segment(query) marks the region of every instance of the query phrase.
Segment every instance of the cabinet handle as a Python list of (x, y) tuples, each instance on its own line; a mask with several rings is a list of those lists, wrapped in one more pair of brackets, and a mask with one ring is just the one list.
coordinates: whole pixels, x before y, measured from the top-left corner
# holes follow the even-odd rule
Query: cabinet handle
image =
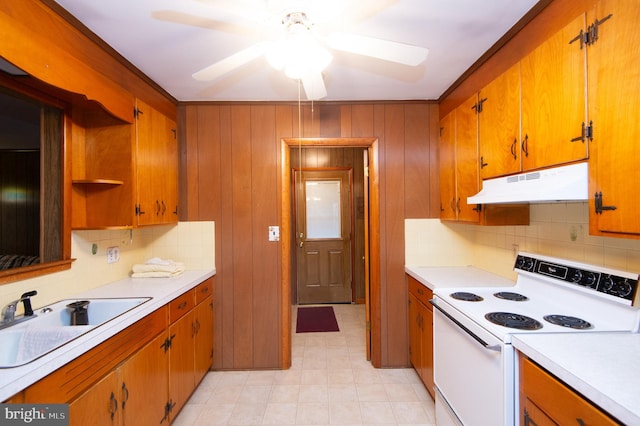
[(128, 400), (129, 396), (129, 392), (125, 382), (124, 383), (123, 381), (121, 391), (122, 389), (122, 399), (123, 397), (122, 404), (122, 408), (124, 411), (126, 403)]
[(583, 420), (580, 418), (576, 418), (577, 423), (581, 426), (585, 426), (585, 424), (584, 420)]
[(595, 213), (598, 214), (602, 214), (604, 210), (605, 211), (612, 211), (617, 209), (617, 207), (612, 205), (611, 206), (607, 206), (603, 205), (602, 196), (602, 192), (596, 192), (595, 195), (594, 199), (595, 205)]
[(459, 196), (456, 203), (456, 207), (459, 214), (461, 212), (460, 203), (460, 198)]
[(172, 214), (177, 215), (178, 213), (178, 206), (176, 205), (175, 209), (172, 213)]
[(166, 210), (166, 206), (163, 200), (161, 202), (162, 208), (161, 212), (163, 216), (165, 214)]
[(512, 144), (511, 145), (511, 153), (515, 161), (516, 159), (517, 161), (516, 145), (517, 147), (517, 138), (514, 138), (514, 140)]
[(581, 134), (580, 136), (571, 139), (570, 142), (577, 142), (581, 141), (584, 142), (588, 138), (591, 142), (593, 139), (593, 123), (591, 120), (588, 126), (586, 126), (584, 122), (582, 123)]
[(118, 406), (118, 402), (113, 392), (111, 392), (110, 399), (110, 415), (112, 422), (114, 418), (117, 411)]
[(485, 163), (482, 155), (480, 158), (480, 167), (481, 169), (489, 165), (487, 164), (489, 163)]
[(525, 137), (522, 142), (522, 150), (525, 154), (525, 157), (528, 157), (528, 134), (526, 134)]
[(156, 207), (156, 215), (158, 216), (160, 212), (160, 204), (158, 200), (155, 201)]
[(188, 301), (183, 301), (177, 308), (178, 310), (182, 310), (186, 308), (188, 303), (186, 302)]

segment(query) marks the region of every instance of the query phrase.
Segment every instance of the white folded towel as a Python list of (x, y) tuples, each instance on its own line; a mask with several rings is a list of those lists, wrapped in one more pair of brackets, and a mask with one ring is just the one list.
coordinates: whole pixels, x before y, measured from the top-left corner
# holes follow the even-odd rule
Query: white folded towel
[(159, 258), (153, 258), (142, 264), (134, 264), (132, 268), (132, 277), (136, 278), (145, 277), (155, 277), (153, 278), (169, 277), (181, 274), (185, 269), (184, 263), (180, 262), (175, 262), (172, 260), (163, 260)]

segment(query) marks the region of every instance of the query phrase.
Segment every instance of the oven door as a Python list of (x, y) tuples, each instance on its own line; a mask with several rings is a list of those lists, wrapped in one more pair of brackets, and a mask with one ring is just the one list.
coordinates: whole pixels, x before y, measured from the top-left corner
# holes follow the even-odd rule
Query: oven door
[(497, 338), (451, 306), (436, 297), (432, 302), (435, 308), (434, 313), (434, 379), (437, 392), (436, 396), (442, 400), (436, 403), (436, 424), (453, 424), (457, 422), (466, 426), (513, 425), (513, 405), (507, 402), (507, 398), (513, 399), (513, 375), (505, 366), (513, 356), (509, 347), (505, 352), (505, 345)]

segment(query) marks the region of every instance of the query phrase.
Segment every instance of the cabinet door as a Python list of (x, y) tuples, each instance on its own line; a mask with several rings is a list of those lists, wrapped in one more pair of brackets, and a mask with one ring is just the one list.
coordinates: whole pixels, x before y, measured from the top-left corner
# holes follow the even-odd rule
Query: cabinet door
[[(598, 26), (598, 37), (596, 42), (588, 47), (589, 81), (589, 112), (594, 124), (594, 139), (591, 145), (590, 174), (590, 233), (612, 236), (624, 234), (640, 235), (640, 222), (638, 218), (637, 186), (640, 181), (640, 169), (637, 164), (640, 128), (640, 57), (637, 52), (637, 41), (640, 36), (640, 3), (636, 1), (624, 2), (608, 0), (602, 0), (596, 6), (595, 13), (590, 15), (589, 23), (604, 20)], [(595, 209), (594, 193), (602, 194), (602, 205), (615, 207), (615, 210), (607, 209), (598, 214)]]
[(213, 334), (214, 330), (213, 303), (213, 298), (210, 296), (195, 307), (194, 311), (195, 315), (195, 328), (196, 332), (195, 339), (195, 384), (199, 383), (209, 370), (213, 362)]
[(169, 399), (168, 390), (168, 358), (165, 352), (166, 333), (161, 333), (138, 352), (130, 358), (120, 367), (121, 381), (119, 388), (124, 425), (159, 424), (166, 416), (166, 406)]
[(83, 394), (69, 404), (69, 423), (71, 426), (106, 425), (111, 425), (115, 426), (121, 424), (121, 400), (119, 388), (119, 376), (118, 371), (113, 371), (102, 379)]
[(477, 106), (477, 95), (474, 95), (456, 109), (455, 163), (456, 171), (456, 196), (455, 203), (458, 216), (458, 221), (471, 222), (475, 223), (479, 222), (479, 212), (476, 205), (471, 205), (467, 204), (467, 197), (474, 195), (479, 191), (479, 167), (478, 144), (478, 117), (476, 112)]
[(178, 221), (178, 164), (179, 160), (178, 155), (177, 127), (176, 122), (168, 117), (164, 117), (164, 123), (163, 140), (165, 141), (164, 148), (164, 163), (162, 167), (162, 174), (159, 178), (162, 183), (162, 198), (163, 202), (162, 219), (162, 223), (174, 223)]
[(583, 125), (587, 123), (586, 114), (585, 71), (586, 49), (582, 48), (580, 41), (569, 42), (585, 29), (585, 14), (582, 14), (524, 58), (521, 62), (522, 86), (522, 162), (524, 171), (583, 159), (587, 159), (587, 140), (577, 140), (581, 137)]
[(560, 381), (524, 356), (519, 355), (520, 369), (520, 419), (525, 420), (525, 408), (531, 424), (541, 425), (550, 424), (568, 425), (572, 424), (593, 425), (613, 425), (618, 424), (605, 413)]
[(178, 158), (177, 141), (175, 135), (175, 122), (143, 102), (137, 99), (136, 138), (137, 194), (137, 204), (138, 208), (137, 221), (138, 225), (160, 224), (177, 222), (177, 176)]
[(422, 305), (422, 324), (421, 331), (423, 367), (422, 374), (422, 378), (426, 388), (432, 398), (435, 398), (434, 370), (433, 345), (433, 312), (430, 306), (426, 306)]
[(455, 109), (442, 119), (440, 125), (439, 154), (440, 199), (440, 218), (444, 220), (455, 220), (457, 216), (455, 206)]
[(481, 109), (479, 113), (479, 143), (481, 160), (480, 167), (481, 178), (486, 179), (519, 172), (521, 168), (520, 159), (520, 87), (520, 64), (518, 63), (497, 78), (482, 89), (479, 94)]
[(408, 298), (409, 308), (409, 333), (410, 355), (410, 361), (418, 375), (422, 377), (422, 372), (423, 368), (422, 361), (422, 337), (421, 324), (422, 320), (420, 307), (420, 303), (414, 295), (409, 294)]
[(195, 387), (194, 368), (194, 344), (195, 328), (194, 311), (192, 310), (170, 326), (169, 330), (171, 341), (171, 348), (169, 354), (169, 390), (172, 406), (172, 413), (178, 413), (188, 399)]

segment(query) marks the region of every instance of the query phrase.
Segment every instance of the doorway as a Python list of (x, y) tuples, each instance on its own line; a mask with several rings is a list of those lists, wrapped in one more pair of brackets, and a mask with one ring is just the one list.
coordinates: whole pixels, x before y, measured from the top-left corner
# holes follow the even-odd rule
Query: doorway
[(364, 270), (366, 287), (364, 293), (364, 299), (366, 315), (366, 331), (365, 336), (367, 352), (367, 359), (370, 359), (374, 367), (380, 367), (381, 358), (380, 257), (380, 238), (378, 139), (371, 138), (286, 138), (281, 140), (280, 179), (281, 195), (281, 268), (282, 272), (281, 293), (281, 322), (282, 330), (281, 359), (283, 368), (288, 368), (291, 364), (291, 334), (287, 331), (291, 329), (292, 290), (293, 276), (295, 272), (293, 258), (296, 242), (293, 230), (292, 188), (291, 161), (290, 148), (297, 147), (347, 148), (352, 147), (365, 148), (367, 165), (368, 185), (366, 185), (365, 204), (367, 211), (364, 236), (366, 253), (362, 257), (365, 264)]
[(294, 217), (296, 245), (295, 256), (297, 289), (296, 294), (297, 304), (352, 303), (353, 261), (354, 230), (353, 225), (353, 174), (351, 168), (330, 170), (294, 168)]

